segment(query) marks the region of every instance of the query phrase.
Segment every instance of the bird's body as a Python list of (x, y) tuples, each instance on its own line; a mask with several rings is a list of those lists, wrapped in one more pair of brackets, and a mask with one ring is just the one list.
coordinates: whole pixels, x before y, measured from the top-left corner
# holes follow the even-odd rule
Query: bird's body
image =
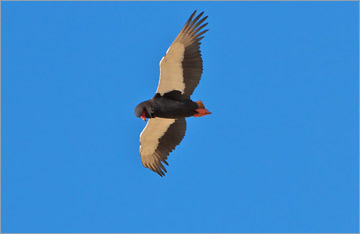
[(164, 118), (174, 118), (172, 119), (190, 117), (197, 113), (196, 110), (198, 107), (197, 103), (192, 101), (191, 99), (186, 98), (182, 95), (181, 95), (179, 91), (173, 91), (161, 96), (160, 94), (156, 94), (153, 98), (138, 105), (141, 111), (142, 111), (144, 107), (149, 109), (151, 111), (147, 111), (145, 117), (148, 118), (153, 118), (157, 117)]
[(191, 16), (160, 62), (160, 78), (158, 88), (154, 97), (139, 104), (135, 109), (135, 115), (145, 120), (149, 118), (148, 122), (140, 136), (140, 153), (142, 162), (144, 166), (149, 168), (161, 176), (165, 175), (166, 170), (163, 164), (169, 165), (166, 161), (168, 155), (181, 141), (185, 135), (186, 127), (185, 117), (198, 117), (210, 114), (201, 101), (192, 101), (190, 97), (200, 80), (203, 68), (200, 50), (200, 40), (204, 37), (199, 37), (209, 30), (200, 31), (208, 24), (201, 24), (206, 20), (207, 16), (200, 19), (203, 14), (203, 12), (194, 18), (196, 10)]

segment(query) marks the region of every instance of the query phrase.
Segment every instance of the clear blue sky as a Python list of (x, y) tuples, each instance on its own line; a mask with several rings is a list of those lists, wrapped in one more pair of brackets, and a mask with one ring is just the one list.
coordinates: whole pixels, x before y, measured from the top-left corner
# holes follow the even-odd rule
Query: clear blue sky
[[(358, 2), (1, 2), (2, 6), (2, 207), (2, 232), (344, 232), (358, 232), (359, 183), (358, 134), (359, 59)], [(139, 153), (139, 135), (146, 123), (134, 115), (134, 106), (154, 95), (159, 78), (159, 61), (194, 9), (207, 12), (210, 29), (202, 43), (204, 75), (192, 99), (202, 100), (213, 115), (188, 119), (188, 130), (182, 143), (169, 157), (168, 174), (163, 178), (142, 166)]]

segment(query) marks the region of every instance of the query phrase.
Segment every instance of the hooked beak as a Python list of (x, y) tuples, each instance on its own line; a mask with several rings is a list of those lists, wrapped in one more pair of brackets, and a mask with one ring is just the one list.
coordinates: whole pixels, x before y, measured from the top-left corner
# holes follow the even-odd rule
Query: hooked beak
[(143, 119), (145, 122), (146, 120), (146, 111), (143, 111), (142, 115), (140, 116), (142, 120)]

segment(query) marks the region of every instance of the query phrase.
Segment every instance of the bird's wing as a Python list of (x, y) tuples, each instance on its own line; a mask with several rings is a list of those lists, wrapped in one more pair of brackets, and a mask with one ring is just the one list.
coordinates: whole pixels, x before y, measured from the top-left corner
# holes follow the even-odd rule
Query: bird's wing
[(194, 18), (196, 10), (190, 17), (160, 62), (160, 78), (157, 91), (155, 92), (162, 95), (173, 90), (179, 90), (184, 95), (188, 97), (191, 95), (198, 84), (202, 75), (203, 67), (200, 49), (200, 41), (203, 37), (202, 35), (209, 30), (200, 31), (209, 23), (202, 24), (207, 18), (207, 16), (201, 18), (204, 12), (201, 13)]
[(165, 175), (166, 170), (162, 162), (167, 165), (169, 164), (166, 161), (169, 154), (182, 140), (185, 134), (186, 128), (186, 123), (185, 118), (175, 119), (155, 118), (151, 118), (145, 127), (140, 136), (140, 153), (143, 166), (148, 168), (157, 173), (161, 176)]

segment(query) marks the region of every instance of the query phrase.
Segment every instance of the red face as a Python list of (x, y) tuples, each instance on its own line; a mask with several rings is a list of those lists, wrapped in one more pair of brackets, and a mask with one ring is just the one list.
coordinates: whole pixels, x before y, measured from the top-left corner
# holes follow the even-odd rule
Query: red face
[(141, 120), (142, 118), (145, 122), (146, 120), (146, 110), (144, 110), (141, 116)]

